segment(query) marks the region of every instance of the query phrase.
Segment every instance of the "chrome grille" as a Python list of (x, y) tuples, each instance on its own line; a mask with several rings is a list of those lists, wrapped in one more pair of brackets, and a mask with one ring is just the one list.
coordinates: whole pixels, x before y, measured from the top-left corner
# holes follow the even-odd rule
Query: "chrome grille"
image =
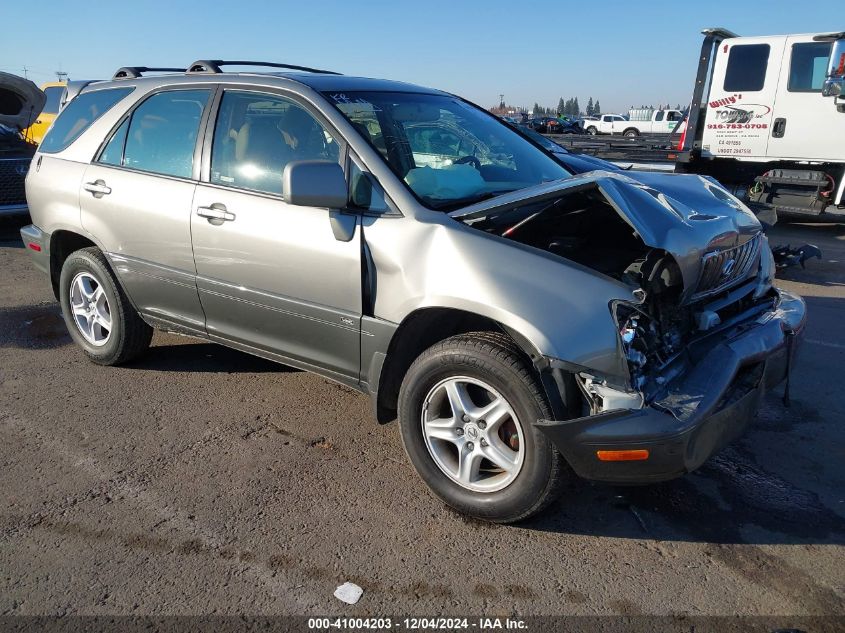
[(31, 158), (0, 159), (0, 206), (19, 205), (25, 204), (26, 200), (25, 195), (25, 178)]
[(693, 297), (697, 298), (718, 292), (729, 287), (737, 282), (745, 279), (759, 260), (759, 254), (761, 239), (758, 235), (738, 247), (707, 253), (702, 259), (702, 268), (700, 277)]

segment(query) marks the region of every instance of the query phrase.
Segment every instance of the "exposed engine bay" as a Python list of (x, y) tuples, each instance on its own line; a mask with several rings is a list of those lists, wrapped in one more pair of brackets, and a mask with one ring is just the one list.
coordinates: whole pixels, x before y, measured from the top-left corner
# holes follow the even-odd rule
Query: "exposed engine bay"
[[(761, 232), (746, 234), (744, 240), (719, 246), (713, 242), (701, 258), (693, 287), (688, 288), (677, 259), (665, 250), (648, 246), (635, 228), (595, 185), (573, 189), (558, 197), (507, 208), (478, 217), (467, 218), (466, 222), (475, 228), (549, 252), (630, 285), (638, 302), (615, 302), (610, 306), (630, 373), (631, 402), (647, 403), (666, 395), (667, 386), (689, 366), (685, 352), (693, 342), (772, 307), (774, 296), (771, 290), (774, 267), (770, 250)], [(603, 392), (599, 382), (587, 377), (581, 386), (594, 414), (608, 408), (610, 399), (628, 397), (618, 392)]]

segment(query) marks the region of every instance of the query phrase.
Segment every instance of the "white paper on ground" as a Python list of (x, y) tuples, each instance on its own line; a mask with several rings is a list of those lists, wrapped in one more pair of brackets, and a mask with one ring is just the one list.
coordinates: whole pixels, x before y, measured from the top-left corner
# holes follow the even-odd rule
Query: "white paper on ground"
[(363, 593), (363, 589), (354, 583), (347, 582), (337, 587), (333, 595), (340, 600), (348, 604), (356, 604), (362, 595)]

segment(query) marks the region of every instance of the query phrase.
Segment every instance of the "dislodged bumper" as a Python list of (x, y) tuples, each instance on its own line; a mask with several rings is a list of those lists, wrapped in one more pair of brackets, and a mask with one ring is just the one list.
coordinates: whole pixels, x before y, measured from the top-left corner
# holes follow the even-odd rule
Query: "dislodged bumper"
[[(694, 366), (670, 385), (665, 396), (640, 409), (620, 409), (566, 421), (541, 420), (536, 423), (558, 448), (575, 472), (586, 479), (622, 483), (644, 483), (671, 479), (696, 469), (712, 455), (741, 434), (758, 410), (764, 393), (782, 381), (786, 376), (806, 322), (805, 304), (801, 298), (781, 291), (779, 305), (755, 318), (693, 344), (688, 351)], [(604, 461), (622, 457), (629, 459), (617, 461)], [(617, 451), (638, 451), (623, 455)]]

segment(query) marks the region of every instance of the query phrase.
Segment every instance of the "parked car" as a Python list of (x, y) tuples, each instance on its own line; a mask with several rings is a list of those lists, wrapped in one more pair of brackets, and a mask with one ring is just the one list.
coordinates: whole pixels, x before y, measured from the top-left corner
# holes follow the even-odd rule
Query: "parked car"
[(41, 85), (41, 91), (46, 95), (45, 103), (35, 121), (23, 132), (24, 138), (35, 144), (39, 144), (59, 112), (66, 89), (66, 82), (51, 82)]
[(540, 133), (559, 134), (563, 133), (564, 127), (563, 122), (554, 117), (548, 116), (543, 116), (539, 117), (534, 117), (529, 119), (526, 124), (532, 129)]
[(0, 117), (0, 215), (25, 214), (27, 210), (25, 194), (25, 180), (35, 148), (31, 143), (27, 143), (21, 132), (33, 122), (44, 104), (45, 96), (34, 83), (24, 78), (7, 73), (0, 72), (0, 102), (2, 106)]
[(550, 504), (570, 476), (621, 483), (645, 483), (677, 477), (694, 469), (745, 429), (759, 406), (761, 394), (783, 380), (805, 322), (804, 302), (773, 286), (773, 264), (760, 225), (750, 211), (714, 181), (696, 176), (649, 174), (646, 182), (615, 170), (572, 175), (551, 152), (486, 111), (454, 95), (396, 82), (359, 78), (281, 65), (275, 74), (225, 73), (226, 61), (196, 61), (184, 75), (133, 77), (88, 85), (66, 105), (39, 147), (26, 183), (33, 223), (20, 232), (36, 266), (47, 273), (72, 338), (93, 362), (104, 365), (127, 363), (147, 350), (154, 327), (189, 334), (314, 372), (369, 395), (380, 423), (397, 418), (404, 449), (423, 481), (446, 503), (469, 515), (500, 522), (522, 520)]
[(643, 108), (630, 110), (627, 124), (622, 126), (621, 135), (628, 137), (635, 137), (645, 134), (672, 134), (684, 118), (684, 114), (679, 110)]
[(605, 134), (621, 134), (627, 127), (628, 121), (625, 116), (617, 114), (602, 114), (594, 120), (585, 121), (585, 132), (592, 135)]

